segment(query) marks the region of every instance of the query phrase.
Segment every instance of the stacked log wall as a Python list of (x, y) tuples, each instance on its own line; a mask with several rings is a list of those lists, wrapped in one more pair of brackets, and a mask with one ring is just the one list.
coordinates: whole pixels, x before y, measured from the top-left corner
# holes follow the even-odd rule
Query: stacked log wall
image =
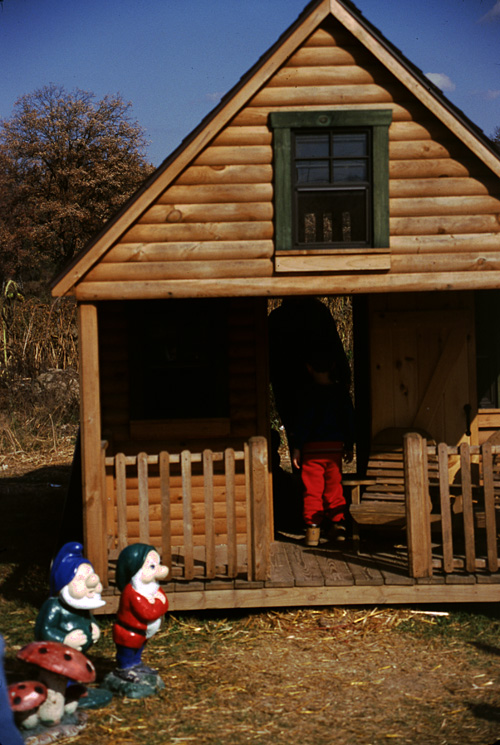
[(348, 32), (331, 19), (306, 42), (193, 161), (85, 278), (86, 283), (191, 279), (198, 280), (225, 278), (267, 278), (273, 276), (273, 161), (272, 134), (268, 126), (269, 112), (333, 108), (350, 109), (391, 108), (394, 117), (389, 130), (391, 274), (481, 271), (500, 268), (500, 195), (498, 179), (428, 110)]

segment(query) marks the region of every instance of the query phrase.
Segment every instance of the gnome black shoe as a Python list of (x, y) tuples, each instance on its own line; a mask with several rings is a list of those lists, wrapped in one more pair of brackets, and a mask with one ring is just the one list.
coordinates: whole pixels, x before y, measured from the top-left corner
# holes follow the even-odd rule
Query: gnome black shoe
[(115, 669), (114, 674), (119, 678), (127, 682), (134, 683), (141, 683), (141, 674), (137, 670), (135, 666), (130, 668), (121, 669), (119, 668)]

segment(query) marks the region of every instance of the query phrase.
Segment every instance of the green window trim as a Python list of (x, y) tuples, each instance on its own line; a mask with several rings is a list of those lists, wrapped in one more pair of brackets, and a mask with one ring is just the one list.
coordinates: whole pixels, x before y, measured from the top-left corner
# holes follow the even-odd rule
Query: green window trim
[(313, 129), (343, 127), (369, 127), (372, 132), (372, 218), (373, 248), (389, 248), (389, 139), (388, 132), (392, 117), (392, 110), (341, 110), (277, 112), (271, 112), (269, 118), (274, 137), (275, 228), (276, 233), (275, 244), (276, 251), (287, 251), (293, 249), (292, 154), (292, 131), (308, 128)]

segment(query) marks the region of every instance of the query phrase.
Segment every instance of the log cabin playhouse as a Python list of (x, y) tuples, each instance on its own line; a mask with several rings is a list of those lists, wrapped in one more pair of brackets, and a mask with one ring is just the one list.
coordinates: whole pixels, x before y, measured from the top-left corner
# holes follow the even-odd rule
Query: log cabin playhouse
[[(172, 570), (167, 589), (172, 610), (262, 606), (500, 601), (497, 529), (500, 408), (500, 334), (493, 321), (500, 309), (500, 158), (489, 140), (347, 0), (314, 0), (276, 43), (165, 162), (53, 285), (53, 294), (77, 299), (80, 343), (82, 493), (85, 548), (107, 588), (109, 613), (117, 606), (112, 569), (119, 551), (129, 542), (143, 541), (155, 544)], [(276, 540), (273, 532), (267, 325), (269, 299), (302, 296), (347, 296), (352, 296), (353, 309), (358, 472), (346, 477), (357, 541), (340, 552), (325, 544), (306, 550), (300, 541)], [(388, 550), (387, 527), (401, 526)]]

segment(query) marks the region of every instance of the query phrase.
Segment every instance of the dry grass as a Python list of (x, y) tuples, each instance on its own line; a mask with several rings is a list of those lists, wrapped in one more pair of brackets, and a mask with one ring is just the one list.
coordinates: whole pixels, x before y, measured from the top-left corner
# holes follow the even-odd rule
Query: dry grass
[[(158, 697), (138, 701), (116, 698), (105, 710), (90, 712), (87, 727), (78, 738), (79, 745), (178, 745), (185, 743), (242, 745), (249, 743), (288, 745), (292, 742), (320, 745), (381, 745), (388, 742), (438, 745), (493, 744), (500, 733), (500, 688), (498, 680), (498, 647), (491, 645), (491, 634), (498, 631), (498, 621), (481, 615), (485, 642), (463, 633), (464, 613), (446, 619), (448, 633), (442, 633), (442, 619), (405, 609), (331, 609), (219, 614), (213, 613), (169, 616), (162, 630), (150, 642), (145, 659), (159, 669), (167, 688)], [(111, 619), (103, 622), (103, 635), (91, 655), (102, 677), (112, 667), (114, 651), (111, 639)], [(24, 623), (27, 642), (35, 619), (34, 609), (14, 610), (16, 629), (9, 652), (12, 656), (21, 643), (19, 623)], [(11, 659), (7, 674), (21, 675), (20, 663)], [(478, 634), (475, 620), (472, 635)]]
[(43, 302), (36, 299), (25, 300), (20, 296), (5, 292), (0, 305), (0, 448), (4, 461), (0, 463), (0, 469), (5, 463), (5, 459), (14, 456), (25, 459), (35, 458), (41, 454), (55, 453), (72, 447), (77, 428), (79, 400), (77, 362), (75, 305), (65, 301)]

